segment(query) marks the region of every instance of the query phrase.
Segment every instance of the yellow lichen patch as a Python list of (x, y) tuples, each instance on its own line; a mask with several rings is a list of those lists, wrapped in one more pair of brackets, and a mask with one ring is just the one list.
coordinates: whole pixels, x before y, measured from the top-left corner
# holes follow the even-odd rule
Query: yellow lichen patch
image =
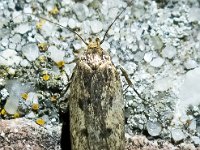
[(57, 97), (58, 96), (55, 95), (51, 96), (51, 100), (52, 102), (56, 102), (57, 101)]
[(50, 78), (50, 77), (47, 73), (45, 74), (44, 74), (42, 78), (44, 81), (48, 81)]
[(1, 110), (1, 115), (5, 115), (6, 114), (6, 110), (4, 109)]
[(28, 96), (28, 93), (22, 93), (21, 96), (24, 100), (27, 100)]
[(32, 104), (32, 109), (36, 111), (39, 109), (39, 104), (35, 103)]
[(36, 25), (36, 28), (39, 30), (41, 30), (43, 25), (45, 24), (46, 20), (42, 20), (44, 19), (40, 20)]
[(17, 112), (12, 116), (15, 118), (19, 118), (20, 116), (21, 115)]
[(38, 47), (40, 50), (41, 51), (46, 51), (48, 48), (48, 44), (46, 43), (40, 43), (39, 42)]
[(47, 58), (43, 55), (42, 55), (38, 57), (39, 61), (42, 62), (46, 62), (47, 60)]
[(66, 38), (62, 36), (61, 35), (58, 39), (61, 41), (65, 41)]
[(42, 126), (46, 123), (45, 122), (42, 118), (38, 118), (36, 121), (37, 124)]
[(58, 61), (60, 62), (56, 62), (56, 64), (58, 67), (59, 68), (63, 68), (65, 64), (65, 62), (63, 61)]
[(53, 15), (57, 15), (59, 12), (58, 8), (57, 7), (56, 5), (51, 11), (48, 12)]

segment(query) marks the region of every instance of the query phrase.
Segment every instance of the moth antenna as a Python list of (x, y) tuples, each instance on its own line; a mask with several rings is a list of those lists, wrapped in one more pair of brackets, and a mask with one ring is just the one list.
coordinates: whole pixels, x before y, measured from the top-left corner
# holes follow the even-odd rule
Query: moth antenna
[[(87, 45), (89, 44), (78, 34), (78, 33), (67, 27), (65, 27), (61, 25), (60, 24), (50, 20), (44, 17), (36, 15), (37, 14), (25, 13), (23, 14), (28, 15), (32, 15), (36, 17), (47, 21), (61, 27), (62, 28), (66, 29), (71, 32), (75, 34)], [(14, 17), (16, 18), (19, 16)]]
[[(106, 37), (108, 32), (112, 26), (115, 22), (126, 9), (128, 6), (129, 8), (129, 4), (127, 4), (127, 5), (116, 17), (113, 21), (108, 27), (104, 35), (103, 40), (99, 43), (102, 44), (104, 42), (105, 38)], [(130, 4), (132, 4), (133, 0), (132, 0)]]

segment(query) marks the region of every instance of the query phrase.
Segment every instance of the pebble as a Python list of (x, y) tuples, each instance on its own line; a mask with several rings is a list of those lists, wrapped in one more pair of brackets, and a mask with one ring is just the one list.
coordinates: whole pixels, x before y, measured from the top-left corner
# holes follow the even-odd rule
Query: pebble
[(74, 29), (76, 26), (76, 21), (72, 18), (71, 17), (68, 21), (68, 26), (72, 29)]
[(9, 93), (8, 92), (5, 88), (0, 91), (1, 97), (2, 101), (3, 100), (9, 96)]
[(10, 40), (10, 42), (15, 43), (20, 43), (21, 41), (21, 35), (19, 34), (15, 34)]
[(172, 59), (176, 54), (176, 48), (170, 45), (166, 45), (166, 46), (162, 51), (162, 56), (167, 58)]
[(173, 129), (171, 132), (173, 140), (175, 141), (173, 142), (178, 142), (184, 139), (185, 137), (186, 139), (186, 137), (182, 130), (180, 129)]
[(200, 134), (200, 126), (198, 126), (197, 125), (196, 130), (199, 136)]
[(48, 48), (49, 56), (54, 62), (58, 62), (63, 60), (65, 55), (65, 51), (61, 50), (57, 50), (59, 49), (55, 46), (51, 46)]
[(119, 11), (119, 9), (115, 7), (111, 9), (108, 11), (108, 17), (112, 19), (116, 19), (115, 18), (117, 15)]
[(16, 70), (12, 68), (10, 68), (9, 67), (8, 72), (10, 75), (14, 75)]
[(30, 7), (25, 7), (24, 9), (24, 13), (32, 13), (32, 8)]
[(43, 37), (54, 36), (56, 32), (56, 26), (55, 25), (51, 23), (46, 21), (43, 25), (41, 31), (41, 35), (42, 33)]
[(20, 61), (21, 63), (22, 58), (19, 56), (17, 56), (17, 52), (13, 50), (9, 49), (7, 49), (5, 50), (0, 52), (0, 57), (1, 55), (0, 60), (0, 65), (11, 66), (15, 65), (19, 65)]
[(99, 33), (101, 30), (102, 32), (103, 26), (102, 22), (101, 22), (97, 20), (93, 20), (95, 21), (91, 21), (90, 26), (93, 33)]
[[(0, 25), (0, 39), (4, 38), (6, 34), (7, 36), (10, 32), (10, 30), (9, 29), (1, 28), (1, 22)], [(2, 44), (1, 41), (0, 43)], [(1, 19), (1, 18), (0, 17), (0, 19)], [(3, 24), (2, 25), (3, 27)]]
[(37, 0), (41, 3), (43, 3), (47, 0)]
[(200, 67), (194, 69), (189, 71), (186, 73), (184, 81), (180, 88), (179, 94), (180, 102), (181, 100), (179, 108), (185, 109), (190, 105), (195, 105), (193, 106), (199, 105), (200, 93), (200, 84), (196, 84), (199, 83), (200, 83)]
[(193, 69), (197, 67), (198, 65), (196, 61), (190, 59), (188, 60), (184, 63), (185, 68), (188, 69)]
[(168, 77), (166, 77), (161, 79), (155, 80), (154, 86), (154, 90), (157, 91), (167, 91), (173, 84), (172, 85), (172, 80)]
[(7, 46), (8, 46), (9, 41), (7, 37), (5, 37), (1, 40), (1, 44), (6, 47)]
[(152, 136), (157, 136), (160, 134), (162, 127), (161, 129), (161, 124), (155, 121), (156, 122), (148, 121), (147, 124), (147, 129), (148, 133)]
[(200, 145), (200, 138), (197, 136), (192, 136), (191, 139), (194, 143), (196, 145)]
[(63, 17), (59, 19), (59, 24), (65, 27), (68, 25), (68, 18), (64, 17)]
[(165, 61), (163, 58), (159, 57), (158, 57), (154, 59), (150, 62), (151, 67), (152, 66), (155, 67), (161, 67)]
[(25, 34), (27, 32), (31, 30), (31, 26), (27, 23), (23, 23), (25, 24), (21, 24), (17, 26), (14, 30), (15, 33)]
[(128, 44), (130, 44), (134, 41), (134, 37), (132, 35), (128, 34), (126, 37), (126, 40)]
[(197, 124), (196, 126), (197, 123), (195, 119), (193, 119), (188, 127), (189, 130), (194, 131), (196, 130)]
[(139, 44), (139, 49), (142, 51), (144, 51), (146, 46), (145, 45), (143, 41), (140, 41)]
[(151, 41), (153, 46), (155, 50), (159, 50), (163, 47), (163, 43), (160, 37), (158, 36), (153, 36), (152, 38), (151, 36)]
[(16, 48), (16, 44), (12, 43), (10, 43), (9, 46), (10, 49), (15, 49)]
[(7, 100), (5, 105), (4, 108), (5, 109), (7, 113), (11, 114), (15, 114), (18, 108), (19, 104), (19, 98), (15, 96), (17, 95), (10, 95)]
[(26, 101), (30, 101), (31, 103), (38, 104), (38, 97), (37, 93), (33, 92), (30, 92), (29, 91), (28, 96), (26, 100)]
[(138, 50), (138, 46), (134, 44), (132, 48), (131, 49), (132, 52), (134, 52)]
[(20, 63), (21, 66), (24, 67), (30, 66), (30, 63), (25, 59), (23, 59)]
[(190, 22), (198, 21), (197, 22), (200, 20), (200, 14), (199, 16), (200, 12), (200, 8), (190, 8), (188, 15), (188, 18)]
[(75, 50), (78, 50), (82, 48), (82, 46), (80, 42), (79, 41), (75, 41), (74, 43), (73, 41), (73, 46)]
[(89, 10), (85, 4), (79, 3), (75, 3), (77, 4), (73, 5), (73, 10), (77, 17), (80, 21), (84, 21), (87, 17), (89, 14)]
[(27, 115), (24, 117), (29, 118), (31, 119), (36, 118), (36, 114), (33, 112), (29, 112), (31, 113), (25, 114)]
[(101, 46), (102, 49), (106, 51), (108, 51), (110, 48), (110, 44), (108, 43), (110, 42), (104, 41)]
[(128, 74), (132, 74), (136, 71), (137, 65), (133, 62), (127, 62), (124, 66), (124, 67)]
[(26, 44), (26, 45), (22, 47), (22, 52), (25, 57), (30, 61), (33, 61), (37, 59), (39, 55), (39, 53), (40, 53), (37, 45), (33, 43), (29, 43), (31, 44)]
[(138, 51), (134, 56), (134, 61), (139, 62), (141, 62), (144, 57), (144, 53), (140, 51)]
[(153, 57), (153, 52), (151, 51), (146, 53), (145, 52), (144, 59), (147, 63), (148, 63), (152, 61)]

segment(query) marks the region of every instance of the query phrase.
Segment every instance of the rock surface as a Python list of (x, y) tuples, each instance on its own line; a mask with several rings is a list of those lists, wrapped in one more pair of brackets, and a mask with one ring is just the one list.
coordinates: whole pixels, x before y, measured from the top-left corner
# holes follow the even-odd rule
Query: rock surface
[(15, 150), (42, 150), (48, 149), (49, 150), (60, 150), (59, 142), (60, 140), (60, 128), (58, 127), (59, 128), (54, 127), (56, 131), (51, 132), (44, 128), (38, 125), (34, 122), (30, 120), (21, 118), (19, 119), (5, 120), (1, 120), (0, 123), (0, 132), (1, 130), (0, 137), (0, 150), (6, 150), (10, 149)]

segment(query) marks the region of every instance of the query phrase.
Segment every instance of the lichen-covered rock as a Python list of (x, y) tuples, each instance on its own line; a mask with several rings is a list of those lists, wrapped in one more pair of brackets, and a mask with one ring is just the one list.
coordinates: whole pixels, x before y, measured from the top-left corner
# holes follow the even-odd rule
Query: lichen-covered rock
[(141, 135), (135, 135), (132, 137), (128, 137), (126, 142), (126, 146), (125, 150), (200, 150), (200, 147), (196, 147), (192, 144), (190, 143), (182, 143), (178, 145), (174, 145), (171, 143), (167, 141), (159, 139), (149, 140), (145, 136)]
[(15, 150), (19, 150), (21, 149), (26, 150), (30, 149), (39, 150), (43, 150), (48, 148), (48, 150), (59, 150), (60, 148), (59, 144), (60, 138), (60, 127), (58, 127), (58, 129), (49, 130), (51, 129), (46, 129), (38, 125), (34, 122), (30, 120), (22, 118), (18, 119), (8, 120), (1, 120), (0, 123), (0, 150), (10, 149)]

